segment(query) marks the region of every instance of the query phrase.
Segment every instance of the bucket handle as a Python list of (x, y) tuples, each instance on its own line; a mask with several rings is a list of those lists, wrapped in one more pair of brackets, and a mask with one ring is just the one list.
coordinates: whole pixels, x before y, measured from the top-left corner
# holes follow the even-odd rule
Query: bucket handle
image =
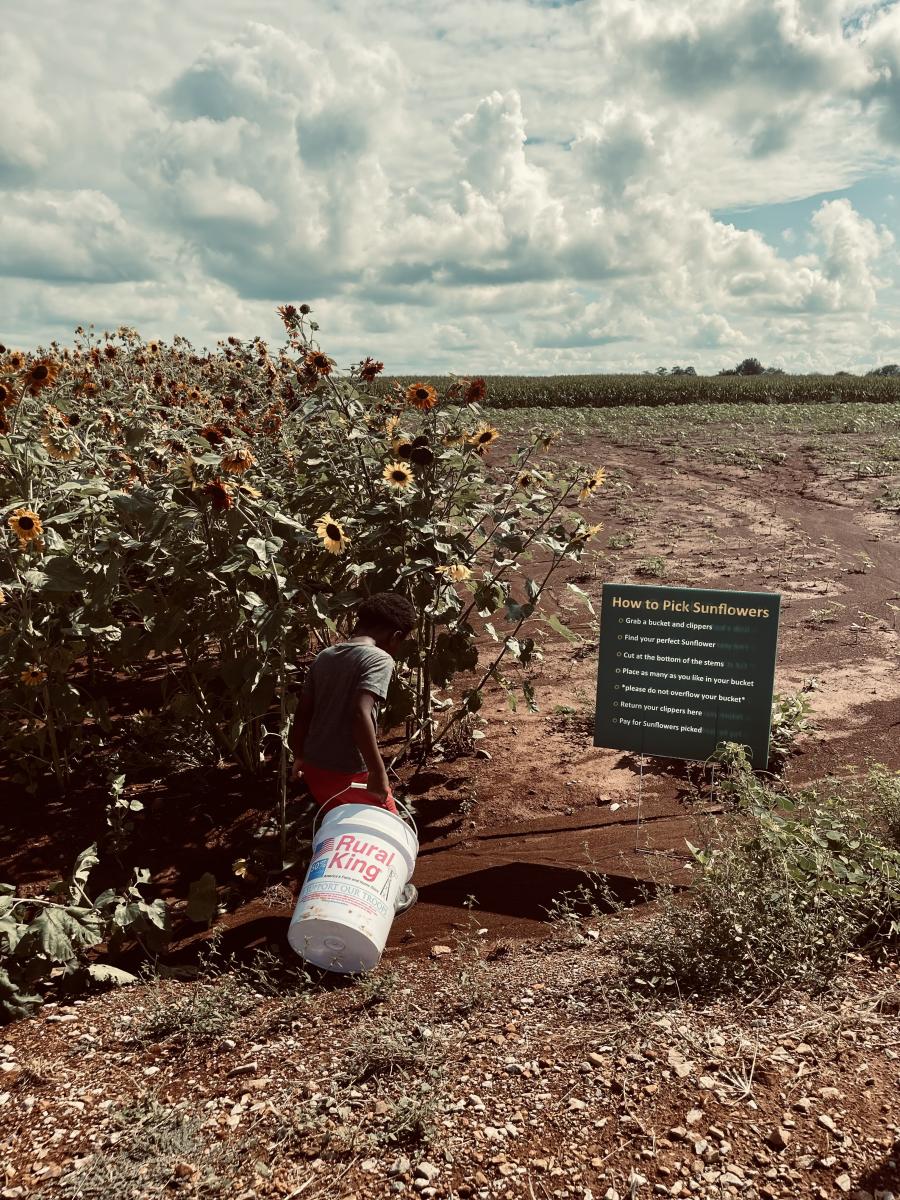
[[(367, 790), (367, 784), (360, 782), (353, 782), (347, 787), (343, 788), (327, 799), (320, 807), (314, 817), (312, 835), (312, 841), (315, 841), (318, 823), (326, 806), (343, 793), (352, 789)], [(407, 823), (411, 825), (418, 842), (418, 828), (410, 810), (403, 802), (393, 797), (395, 803), (405, 816)]]

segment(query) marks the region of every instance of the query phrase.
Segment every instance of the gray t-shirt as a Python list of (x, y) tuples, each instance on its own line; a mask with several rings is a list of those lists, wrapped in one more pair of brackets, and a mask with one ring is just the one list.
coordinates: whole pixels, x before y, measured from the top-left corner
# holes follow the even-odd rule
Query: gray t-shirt
[[(303, 691), (313, 700), (313, 713), (303, 748), (303, 759), (323, 769), (356, 774), (367, 770), (365, 760), (354, 742), (353, 731), (354, 708), (358, 691), (365, 690), (382, 701), (386, 698), (394, 663), (391, 656), (374, 645), (345, 642), (328, 648), (320, 652), (312, 663)], [(376, 702), (371, 712), (376, 727), (381, 706)]]

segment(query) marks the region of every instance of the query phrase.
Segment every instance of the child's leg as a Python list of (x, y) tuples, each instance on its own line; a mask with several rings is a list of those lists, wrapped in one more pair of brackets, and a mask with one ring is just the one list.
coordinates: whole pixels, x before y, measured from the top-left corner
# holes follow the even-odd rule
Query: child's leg
[(302, 774), (313, 797), (320, 806), (320, 815), (341, 804), (354, 803), (369, 804), (385, 808), (394, 814), (399, 815), (392, 795), (389, 794), (385, 801), (380, 801), (370, 794), (359, 789), (351, 789), (351, 783), (368, 783), (368, 771), (352, 774), (329, 771), (303, 762)]

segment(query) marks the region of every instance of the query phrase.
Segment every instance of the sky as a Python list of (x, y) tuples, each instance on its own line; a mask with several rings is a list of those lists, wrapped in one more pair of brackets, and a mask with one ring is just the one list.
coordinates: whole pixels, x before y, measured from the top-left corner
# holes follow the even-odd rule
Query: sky
[(185, 336), (199, 349), (228, 336), (282, 341), (277, 305), (310, 303), (320, 345), (343, 370), (370, 354), (395, 374), (563, 374), (648, 370), (680, 364), (711, 373), (751, 356), (789, 371), (860, 371), (900, 359), (900, 2), (849, 4), (839, 0), (453, 0), (215, 0), (0, 0), (0, 343), (20, 349), (71, 343), (76, 325), (133, 326), (146, 338)]

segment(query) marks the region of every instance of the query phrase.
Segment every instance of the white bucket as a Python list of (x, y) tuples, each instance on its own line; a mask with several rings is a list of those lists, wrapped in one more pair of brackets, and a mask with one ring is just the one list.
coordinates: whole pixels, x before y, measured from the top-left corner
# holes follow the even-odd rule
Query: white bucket
[(348, 803), (335, 807), (326, 814), (318, 831), (314, 832), (312, 857), (288, 931), (288, 944), (308, 962), (323, 969), (341, 973), (358, 973), (372, 970), (379, 963), (394, 917), (397, 897), (413, 875), (419, 842), (414, 827), (384, 808), (373, 805)]

